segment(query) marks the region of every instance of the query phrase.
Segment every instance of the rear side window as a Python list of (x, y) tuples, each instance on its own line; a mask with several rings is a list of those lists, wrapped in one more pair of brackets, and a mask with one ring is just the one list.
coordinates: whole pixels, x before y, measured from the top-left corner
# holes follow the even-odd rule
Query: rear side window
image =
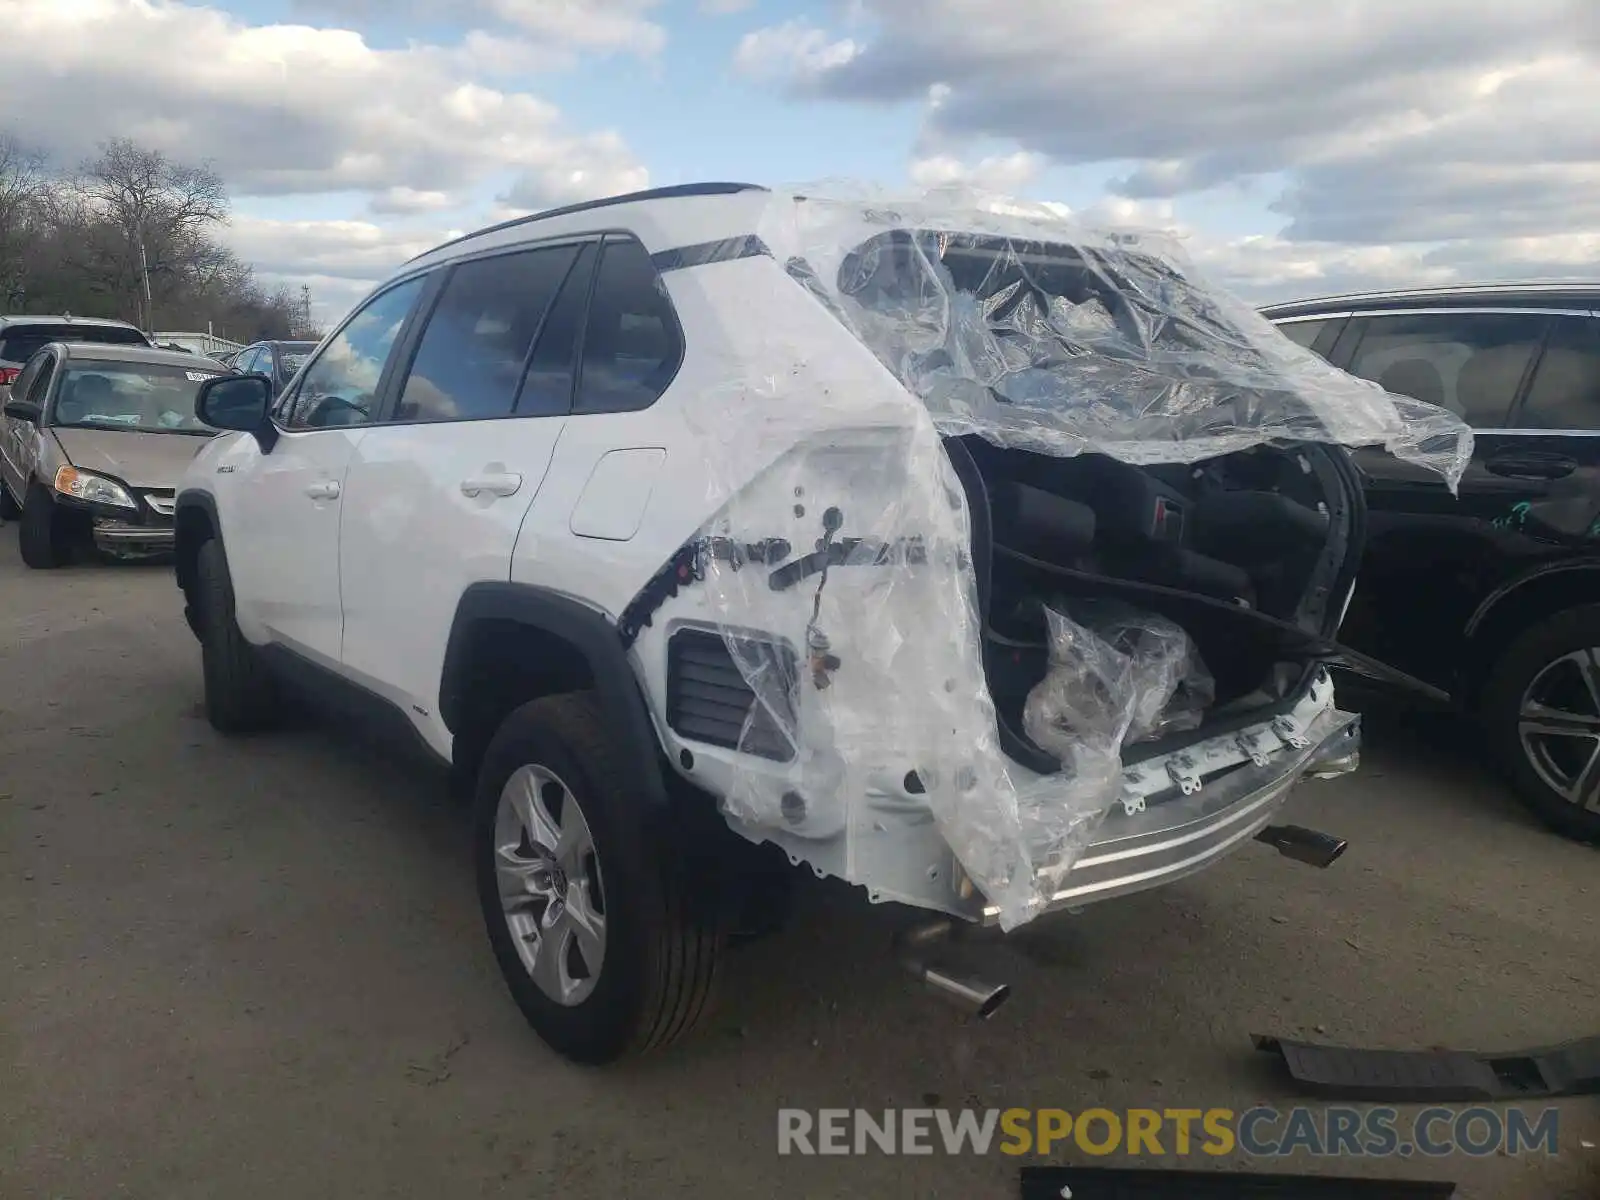
[(1327, 319), (1287, 321), (1276, 326), (1283, 334), (1298, 345), (1310, 349), (1320, 333), (1327, 325)]
[(1592, 318), (1556, 317), (1552, 326), (1545, 351), (1541, 358), (1516, 425), (1522, 428), (1600, 431), (1600, 322)]
[(576, 257), (577, 247), (557, 246), (469, 261), (454, 268), (430, 316), (415, 354), (393, 419), (403, 422), (475, 420), (509, 416), (516, 407), (518, 392), (542, 324)]
[(43, 346), (52, 342), (86, 342), (123, 345), (147, 345), (147, 339), (136, 329), (113, 326), (86, 326), (63, 324), (30, 324), (0, 331), (0, 358), (12, 362), (23, 362)]
[(1548, 318), (1541, 314), (1426, 313), (1371, 316), (1357, 320), (1359, 341), (1348, 371), (1377, 383), (1388, 391), (1414, 397), (1453, 411), (1475, 428), (1503, 428), (1526, 371), (1542, 338)]
[(669, 299), (644, 247), (634, 239), (608, 239), (602, 248), (584, 334), (580, 377), (573, 412), (590, 413), (632, 411), (648, 407), (663, 393), (677, 371), (683, 348), (680, 330)]

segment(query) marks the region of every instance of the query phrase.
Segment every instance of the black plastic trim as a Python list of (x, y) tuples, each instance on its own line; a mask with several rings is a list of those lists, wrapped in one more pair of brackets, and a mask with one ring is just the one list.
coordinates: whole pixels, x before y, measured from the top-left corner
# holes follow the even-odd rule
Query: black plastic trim
[(734, 182), (708, 182), (663, 187), (608, 197), (546, 210), (486, 227), (442, 243), (408, 261), (415, 262), (443, 250), (483, 236), (537, 222), (635, 202), (705, 196), (730, 195), (750, 191), (768, 191), (764, 186), (754, 184)]
[(448, 768), (449, 762), (433, 748), (399, 706), (328, 668), (280, 644), (270, 643), (258, 649), (263, 662), (276, 678), (303, 696), (315, 706), (330, 711), (344, 721), (387, 743), (408, 746), (439, 767)]
[(771, 250), (760, 237), (753, 235), (722, 239), (661, 251), (651, 256), (651, 261), (658, 273), (753, 257), (772, 256)]
[(569, 598), (533, 585), (495, 582), (473, 584), (462, 594), (448, 641), (439, 692), (439, 716), (453, 733), (457, 733), (472, 682), (470, 665), (465, 659), (467, 642), (475, 623), (490, 620), (507, 621), (549, 633), (574, 648), (587, 662), (611, 736), (617, 741), (618, 761), (634, 774), (635, 792), (648, 806), (666, 805), (668, 797), (659, 762), (659, 745), (637, 678), (627, 658), (618, 630), (605, 616)]

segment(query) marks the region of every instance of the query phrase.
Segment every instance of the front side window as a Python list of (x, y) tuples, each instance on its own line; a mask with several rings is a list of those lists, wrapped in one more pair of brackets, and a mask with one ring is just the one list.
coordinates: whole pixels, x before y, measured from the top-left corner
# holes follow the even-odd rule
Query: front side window
[(1595, 431), (1600, 429), (1600, 321), (1593, 317), (1556, 317), (1516, 425), (1523, 428)]
[(676, 372), (682, 350), (679, 329), (669, 299), (644, 247), (635, 240), (618, 238), (605, 241), (598, 266), (583, 341), (581, 372), (573, 412), (588, 413), (633, 411), (647, 407), (662, 394)]
[(57, 360), (54, 354), (41, 355), (36, 368), (37, 373), (30, 388), (26, 394), (25, 398), (43, 408), (57, 367)]
[(306, 371), (292, 397), (282, 407), (290, 428), (311, 429), (363, 425), (374, 419), (377, 395), (384, 369), (401, 330), (427, 278), (419, 276), (390, 288), (371, 300), (349, 320)]
[(1547, 318), (1541, 313), (1425, 313), (1372, 316), (1358, 319), (1362, 327), (1349, 372), (1377, 383), (1387, 391), (1410, 396), (1449, 409), (1477, 429), (1503, 428), (1526, 371), (1543, 336)]
[(165, 433), (210, 434), (215, 431), (199, 422), (195, 415), (195, 398), (201, 383), (221, 373), (163, 364), (98, 361), (69, 361), (63, 370), (50, 421), (54, 427), (91, 428)]
[(552, 302), (578, 253), (574, 246), (556, 246), (468, 261), (454, 268), (429, 318), (400, 396), (394, 419), (403, 422), (474, 420), (509, 416), (513, 411), (532, 347)]

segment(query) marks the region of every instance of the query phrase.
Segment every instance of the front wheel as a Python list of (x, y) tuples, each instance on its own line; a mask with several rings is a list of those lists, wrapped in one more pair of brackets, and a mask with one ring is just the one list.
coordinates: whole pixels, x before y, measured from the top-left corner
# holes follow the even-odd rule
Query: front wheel
[(724, 941), (719, 922), (696, 898), (696, 883), (670, 848), (670, 831), (656, 828), (620, 766), (620, 754), (590, 693), (541, 698), (516, 709), (503, 723), (483, 756), (475, 799), (473, 854), (480, 901), (494, 955), (516, 1003), (536, 1033), (555, 1050), (575, 1062), (597, 1065), (666, 1045), (694, 1029), (708, 1014)]
[(37, 485), (30, 489), (21, 517), (19, 529), (19, 543), (20, 555), (25, 565), (34, 569), (52, 569), (64, 565), (69, 557), (68, 539), (60, 511), (47, 490)]
[(1512, 641), (1494, 665), (1482, 695), (1481, 715), (1489, 742), (1523, 802), (1553, 830), (1580, 840), (1600, 840), (1600, 605), (1589, 605), (1558, 613), (1529, 628)]
[(201, 647), (206, 714), (212, 727), (225, 734), (246, 733), (270, 727), (278, 722), (281, 711), (276, 687), (258, 650), (245, 639), (235, 619), (233, 590), (227, 560), (220, 542), (213, 538), (202, 543), (197, 556), (192, 604)]

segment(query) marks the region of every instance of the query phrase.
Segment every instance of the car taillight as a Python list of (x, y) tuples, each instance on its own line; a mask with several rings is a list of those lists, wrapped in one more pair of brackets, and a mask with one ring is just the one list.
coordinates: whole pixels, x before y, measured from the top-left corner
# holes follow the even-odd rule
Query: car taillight
[(13, 384), (19, 376), (22, 368), (0, 367), (0, 386), (9, 386)]

